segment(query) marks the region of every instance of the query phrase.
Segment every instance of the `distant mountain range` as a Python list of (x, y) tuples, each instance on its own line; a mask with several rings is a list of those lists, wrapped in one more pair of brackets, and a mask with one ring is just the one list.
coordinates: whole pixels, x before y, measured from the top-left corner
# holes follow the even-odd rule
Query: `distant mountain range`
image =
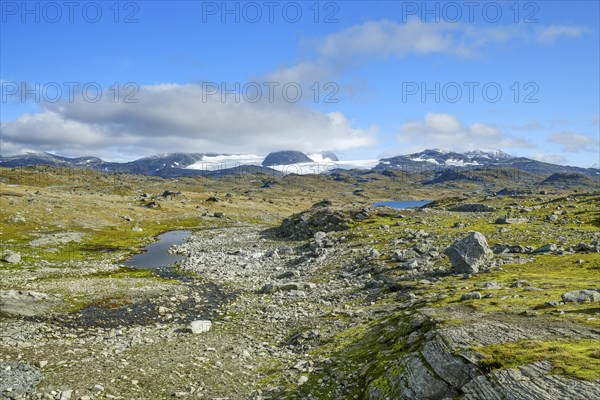
[(585, 168), (553, 164), (522, 157), (512, 156), (500, 150), (476, 150), (463, 153), (453, 152), (434, 149), (429, 149), (421, 152), (382, 159), (378, 165), (373, 168), (377, 170), (402, 170), (410, 173), (430, 171), (440, 171), (451, 169), (508, 168), (520, 170), (530, 173), (544, 175), (550, 175), (556, 173), (578, 173), (590, 177), (600, 177), (600, 170), (596, 168)]
[[(500, 169), (514, 169), (547, 177), (553, 174), (579, 174), (593, 178), (600, 178), (600, 168), (583, 168), (546, 163), (523, 157), (512, 156), (500, 150), (476, 150), (462, 153), (432, 149), (428, 149), (421, 152), (376, 160), (340, 161), (336, 155), (330, 152), (307, 154), (295, 151), (283, 151), (271, 153), (265, 157), (254, 155), (236, 155), (209, 153), (171, 153), (155, 155), (138, 159), (134, 161), (121, 163), (104, 161), (96, 157), (86, 157), (68, 158), (46, 153), (32, 153), (0, 157), (0, 167), (13, 168), (40, 165), (47, 165), (98, 170), (107, 172), (140, 174), (168, 178), (182, 176), (221, 176), (245, 173), (266, 173), (279, 176), (289, 173), (311, 173), (320, 172), (331, 173), (337, 170), (357, 169), (379, 171), (393, 170), (411, 173), (443, 173), (447, 175), (449, 171), (459, 171), (495, 168)], [(327, 168), (315, 168), (314, 164), (327, 165)]]

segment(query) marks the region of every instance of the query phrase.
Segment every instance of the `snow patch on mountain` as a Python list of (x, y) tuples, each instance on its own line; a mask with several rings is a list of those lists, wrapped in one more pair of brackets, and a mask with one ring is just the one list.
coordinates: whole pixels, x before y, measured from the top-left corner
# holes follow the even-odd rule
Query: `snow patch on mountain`
[(265, 157), (254, 154), (237, 154), (235, 155), (217, 155), (205, 156), (199, 161), (186, 167), (188, 169), (202, 170), (219, 168), (224, 169), (237, 167), (243, 165), (255, 165), (260, 166)]

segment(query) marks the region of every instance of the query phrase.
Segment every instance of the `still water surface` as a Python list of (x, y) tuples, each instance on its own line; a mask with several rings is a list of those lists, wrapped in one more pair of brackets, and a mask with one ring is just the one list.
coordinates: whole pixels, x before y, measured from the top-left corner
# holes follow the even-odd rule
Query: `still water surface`
[(400, 200), (398, 201), (388, 201), (378, 202), (371, 205), (376, 206), (386, 206), (399, 209), (415, 208), (423, 206), (427, 204), (431, 203), (431, 200), (421, 200), (417, 201), (411, 200)]
[(170, 265), (176, 262), (183, 260), (186, 257), (182, 256), (169, 254), (168, 250), (172, 245), (185, 243), (183, 242), (191, 236), (192, 231), (186, 230), (175, 230), (158, 235), (159, 240), (146, 246), (143, 253), (136, 254), (121, 264), (129, 267), (142, 268), (156, 268)]

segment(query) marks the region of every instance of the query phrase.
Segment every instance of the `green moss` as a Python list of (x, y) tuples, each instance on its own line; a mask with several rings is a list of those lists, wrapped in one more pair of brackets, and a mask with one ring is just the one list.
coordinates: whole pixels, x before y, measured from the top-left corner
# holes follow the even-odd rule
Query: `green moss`
[[(401, 357), (415, 349), (407, 346), (407, 338), (411, 331), (410, 326), (406, 321), (411, 318), (400, 311), (390, 316), (382, 318), (345, 329), (326, 341), (316, 350), (312, 353), (312, 357), (335, 357), (338, 361), (330, 368), (336, 372), (327, 382), (318, 382), (323, 374), (311, 374), (308, 381), (297, 389), (300, 395), (313, 395), (320, 394), (324, 396), (319, 398), (331, 398), (340, 381), (334, 376), (340, 376), (353, 381), (349, 388), (349, 392), (344, 394), (348, 399), (354, 396), (363, 396), (366, 389), (371, 386), (383, 389), (390, 386), (387, 380), (395, 372), (401, 372), (401, 366), (397, 363)], [(422, 328), (425, 331), (432, 328), (428, 325)]]
[(119, 295), (117, 296), (107, 296), (97, 299), (86, 304), (85, 307), (97, 307), (113, 309), (122, 307), (131, 304), (130, 299), (123, 295)]
[(489, 370), (505, 368), (512, 368), (522, 365), (540, 361), (550, 361), (554, 367), (552, 373), (571, 376), (583, 379), (600, 379), (600, 340), (556, 341), (525, 340), (516, 342), (479, 347), (473, 348), (487, 357), (480, 362), (483, 368)]

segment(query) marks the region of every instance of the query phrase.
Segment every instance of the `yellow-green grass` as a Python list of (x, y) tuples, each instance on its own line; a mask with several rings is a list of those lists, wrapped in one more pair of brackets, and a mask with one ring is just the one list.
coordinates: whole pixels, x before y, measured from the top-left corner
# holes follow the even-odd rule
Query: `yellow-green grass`
[(554, 367), (552, 373), (576, 377), (582, 379), (600, 379), (600, 340), (587, 340), (563, 340), (551, 341), (527, 340), (479, 347), (473, 348), (485, 356), (481, 363), (482, 367), (488, 370), (506, 368), (514, 368), (521, 365), (542, 361), (550, 361)]
[[(594, 303), (570, 303), (557, 307), (547, 307), (546, 303), (552, 301), (560, 301), (563, 293), (575, 290), (598, 287), (600, 283), (600, 264), (598, 260), (600, 256), (596, 253), (559, 256), (553, 255), (536, 255), (534, 261), (523, 264), (503, 265), (502, 270), (478, 274), (467, 280), (459, 276), (449, 276), (434, 285), (419, 287), (419, 293), (425, 296), (428, 292), (448, 295), (444, 299), (433, 299), (431, 306), (438, 308), (458, 304), (472, 308), (474, 311), (491, 313), (502, 312), (515, 315), (525, 313), (544, 315), (548, 317), (573, 320), (593, 325), (600, 326), (600, 307)], [(465, 301), (461, 300), (461, 295), (471, 291), (478, 291), (484, 296), (489, 294), (493, 297)], [(510, 285), (517, 280), (528, 282), (531, 286), (542, 290), (529, 290), (525, 287), (511, 288)], [(492, 281), (498, 282), (503, 289), (484, 289), (481, 284)], [(583, 264), (577, 264), (576, 260), (584, 260)]]

